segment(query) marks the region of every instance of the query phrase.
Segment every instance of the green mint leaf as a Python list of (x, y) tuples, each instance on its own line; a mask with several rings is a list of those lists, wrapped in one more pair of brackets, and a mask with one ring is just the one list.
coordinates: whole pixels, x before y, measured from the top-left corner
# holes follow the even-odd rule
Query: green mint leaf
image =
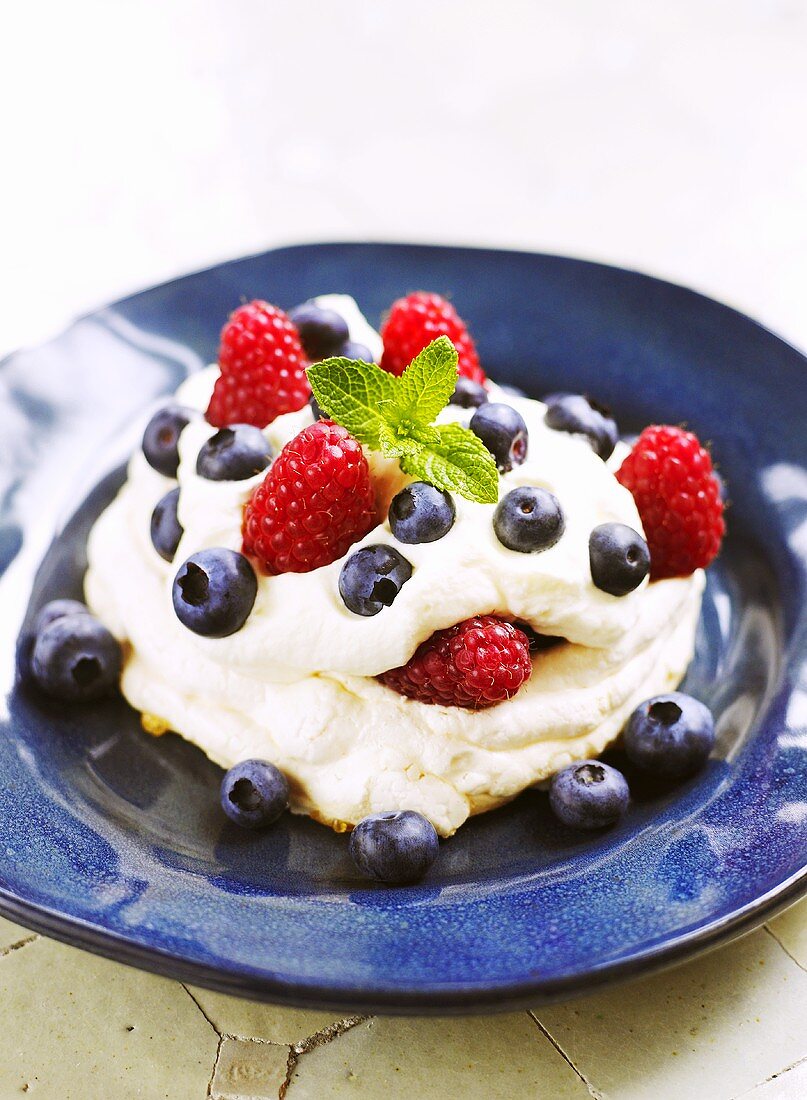
[(374, 364), (335, 357), (313, 364), (307, 371), (314, 397), (324, 413), (347, 429), (360, 443), (398, 461), (404, 473), (480, 503), (496, 503), (498, 499), (498, 473), (492, 456), (477, 436), (457, 423), (439, 425), (432, 423), (450, 399), (457, 380), (457, 352), (450, 340), (443, 335), (427, 346), (397, 379)]
[(361, 443), (375, 450), (381, 449), (379, 435), (382, 425), (388, 425), (386, 410), (396, 402), (397, 380), (378, 366), (341, 357), (335, 357), (310, 365), (307, 374), (314, 396), (323, 413), (344, 427)]
[(439, 437), (436, 442), (420, 445), (415, 451), (401, 453), (400, 467), (411, 476), (428, 482), (438, 488), (455, 492), (471, 500), (481, 503), (496, 503), (498, 499), (498, 472), (493, 457), (478, 437), (469, 430), (456, 423), (435, 426)]
[(440, 336), (421, 351), (404, 371), (398, 382), (393, 415), (404, 421), (408, 420), (415, 423), (430, 424), (447, 404), (455, 387), (458, 375), (458, 353), (448, 337)]

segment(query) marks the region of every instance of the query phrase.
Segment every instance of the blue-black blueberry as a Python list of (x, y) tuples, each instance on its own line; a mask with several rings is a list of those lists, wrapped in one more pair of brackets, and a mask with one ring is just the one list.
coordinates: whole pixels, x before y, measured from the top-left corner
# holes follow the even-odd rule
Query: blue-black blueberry
[(198, 414), (192, 409), (176, 405), (171, 405), (158, 410), (152, 417), (145, 429), (142, 441), (142, 449), (147, 461), (155, 470), (169, 478), (176, 477), (179, 463), (178, 441), (182, 431)]
[(236, 824), (245, 828), (258, 828), (268, 826), (277, 820), (289, 805), (289, 787), (287, 779), (279, 769), (267, 760), (251, 759), (236, 764), (225, 773), (220, 788), (220, 801), (225, 814)]
[(257, 593), (257, 579), (253, 567), (243, 555), (227, 548), (211, 548), (194, 553), (182, 564), (175, 577), (172, 590), (173, 606), (178, 619), (188, 629), (202, 636), (217, 638), (228, 636), (240, 630), (246, 622), (253, 607)]
[(555, 815), (565, 824), (573, 828), (584, 830), (597, 829), (611, 825), (625, 813), (629, 800), (629, 787), (623, 774), (611, 766), (596, 760), (586, 760), (566, 767), (554, 775), (551, 781), (549, 795), (550, 805)]
[(437, 857), (439, 845), (434, 826), (423, 816), (415, 811), (403, 810), (377, 813), (367, 816), (358, 823), (351, 834), (349, 845), (351, 857), (362, 875), (391, 885), (412, 883), (422, 878)]

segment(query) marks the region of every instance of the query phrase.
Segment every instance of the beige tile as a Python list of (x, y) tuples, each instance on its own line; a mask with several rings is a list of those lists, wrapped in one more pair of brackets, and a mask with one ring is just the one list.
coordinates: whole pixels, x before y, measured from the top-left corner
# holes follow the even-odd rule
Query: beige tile
[(773, 934), (791, 956), (803, 967), (807, 970), (807, 898), (786, 910), (783, 914), (769, 922), (768, 926)]
[(748, 1092), (743, 1094), (738, 1100), (803, 1100), (807, 1095), (807, 1059), (787, 1071), (767, 1081)]
[(212, 1100), (276, 1100), (287, 1072), (289, 1052), (289, 1047), (240, 1039), (225, 1038), (221, 1046), (212, 1083), (211, 1094)]
[(0, 917), (0, 954), (16, 943), (18, 943), (34, 935), (30, 930), (9, 921), (4, 918)]
[(296, 1009), (289, 1009), (228, 996), (190, 985), (190, 991), (219, 1032), (223, 1034), (248, 1039), (253, 1038), (275, 1043), (292, 1045), (299, 1043), (340, 1019), (339, 1013), (327, 1013)]
[(683, 1097), (707, 1097), (711, 1100), (730, 1100), (805, 1056), (804, 1007), (807, 1002), (807, 974), (796, 965), (766, 931), (761, 930), (736, 943), (676, 969), (578, 1001), (536, 1010), (537, 1015), (570, 1059), (596, 1089), (619, 1100), (679, 1100)]
[(180, 985), (41, 938), (35, 942), (0, 959), (0, 1097), (28, 1095), (46, 1100), (127, 1100), (174, 1100), (206, 1096), (219, 1042), (215, 1033)]
[(482, 1100), (512, 1100), (526, 1096), (533, 1100), (561, 1100), (568, 1097), (589, 1098), (588, 1089), (525, 1012), (503, 1016), (462, 1018), (373, 1018), (345, 1032), (342, 1036), (301, 1056), (291, 1079), (287, 1100), (340, 1100), (347, 1097), (382, 1097), (386, 1100)]

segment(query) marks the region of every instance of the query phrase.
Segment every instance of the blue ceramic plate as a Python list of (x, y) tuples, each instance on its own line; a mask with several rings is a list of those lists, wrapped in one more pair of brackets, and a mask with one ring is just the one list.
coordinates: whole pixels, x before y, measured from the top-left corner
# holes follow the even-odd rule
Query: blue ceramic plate
[[(292, 1004), (400, 1011), (475, 1010), (542, 1002), (679, 960), (749, 928), (803, 892), (807, 878), (807, 376), (804, 357), (751, 320), (691, 291), (631, 272), (554, 256), (399, 245), (336, 244), (285, 249), (225, 264), (134, 296), (85, 318), (47, 346), (14, 355), (0, 367), (0, 618), (3, 684), (0, 741), (0, 912), (37, 930), (123, 961), (230, 992)], [(176, 736), (150, 739), (122, 701), (67, 710), (36, 698), (15, 682), (15, 651), (37, 608), (49, 597), (80, 594), (86, 531), (122, 481), (122, 466), (148, 404), (214, 357), (222, 320), (241, 298), (264, 297), (287, 308), (319, 291), (353, 293), (373, 322), (400, 293), (420, 287), (450, 292), (472, 329), (489, 374), (538, 395), (557, 389), (589, 391), (614, 408), (626, 432), (652, 421), (685, 422), (712, 445), (731, 497), (728, 541), (710, 576), (695, 657), (686, 686), (715, 709), (719, 730), (718, 752), (703, 773), (674, 792), (637, 788), (628, 818), (603, 836), (573, 835), (550, 818), (545, 794), (530, 791), (508, 807), (472, 820), (450, 841), (424, 884), (402, 889), (371, 889), (352, 870), (344, 838), (304, 819), (288, 817), (265, 835), (246, 835), (225, 822), (218, 808), (219, 770)]]

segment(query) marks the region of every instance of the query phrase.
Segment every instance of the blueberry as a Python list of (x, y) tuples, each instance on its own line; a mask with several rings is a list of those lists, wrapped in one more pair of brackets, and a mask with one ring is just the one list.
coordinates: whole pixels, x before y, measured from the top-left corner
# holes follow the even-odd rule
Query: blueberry
[(38, 634), (42, 631), (52, 622), (65, 617), (76, 615), (91, 615), (88, 607), (80, 601), (72, 599), (56, 599), (44, 605), (36, 617), (34, 625), (34, 633)]
[(220, 794), (221, 805), (226, 815), (237, 825), (247, 828), (257, 828), (267, 826), (275, 822), (288, 807), (289, 797), (289, 787), (287, 779), (279, 769), (269, 762), (258, 759), (250, 759), (237, 764), (226, 772), (221, 783)]
[(329, 419), (319, 406), (313, 394), (309, 399), (309, 406), (315, 421), (322, 419)]
[(498, 539), (506, 548), (523, 553), (532, 553), (546, 550), (558, 542), (565, 530), (565, 519), (559, 501), (552, 493), (538, 487), (522, 486), (508, 492), (498, 504), (494, 513), (493, 526)]
[(615, 768), (596, 760), (588, 760), (567, 766), (553, 776), (550, 786), (549, 799), (552, 812), (566, 825), (580, 830), (599, 829), (614, 823), (625, 813), (629, 799), (629, 789), (624, 775)]
[(159, 555), (168, 562), (172, 562), (183, 533), (183, 529), (178, 520), (177, 513), (180, 489), (176, 487), (163, 496), (152, 511), (150, 530), (152, 544)]
[(217, 481), (235, 481), (247, 479), (263, 471), (269, 464), (273, 454), (273, 449), (261, 430), (251, 425), (236, 424), (219, 430), (202, 445), (197, 458), (196, 473), (205, 479)]
[(547, 409), (544, 422), (552, 429), (585, 437), (595, 452), (605, 461), (611, 456), (618, 438), (618, 429), (615, 421), (608, 410), (591, 399), (579, 394), (554, 394), (547, 398)]
[(63, 701), (85, 701), (98, 699), (109, 693), (118, 680), (123, 665), (120, 644), (104, 626), (88, 613), (74, 613), (51, 619), (37, 634), (31, 659), (31, 670), (34, 680), (45, 693)]
[(451, 495), (425, 482), (412, 482), (392, 499), (389, 509), (389, 520), (391, 531), (398, 541), (408, 544), (431, 543), (445, 536), (453, 525), (456, 517), (456, 509)]
[(225, 548), (214, 548), (200, 551), (190, 556), (179, 569), (173, 583), (172, 596), (175, 613), (184, 626), (195, 633), (208, 637), (220, 638), (231, 635), (242, 628), (252, 610), (257, 592), (257, 578), (249, 562), (241, 553)]
[(160, 473), (167, 477), (176, 477), (179, 463), (178, 443), (181, 432), (196, 415), (194, 410), (179, 406), (167, 406), (157, 411), (149, 422), (145, 430), (142, 441), (143, 452), (149, 464)]
[(368, 617), (378, 614), (384, 607), (392, 604), (403, 586), (412, 576), (412, 567), (410, 562), (391, 546), (381, 544), (364, 547), (352, 554), (342, 567), (339, 580), (339, 591), (346, 606), (353, 613)]
[(334, 310), (321, 307), (311, 300), (290, 309), (288, 316), (298, 330), (306, 354), (312, 359), (319, 359), (339, 354), (339, 349), (349, 340), (349, 328), (343, 317)]
[(352, 360), (359, 360), (369, 363), (373, 363), (375, 359), (372, 352), (367, 346), (357, 342), (347, 340), (334, 354)]
[(650, 571), (650, 556), (648, 546), (644, 538), (629, 526), (619, 523), (607, 523), (594, 528), (589, 539), (589, 552), (591, 576), (596, 587), (614, 596), (623, 596), (636, 589)]
[(409, 810), (394, 812), (383, 812), (370, 815), (359, 822), (351, 833), (349, 845), (350, 854), (359, 871), (366, 877), (390, 884), (404, 884), (416, 882), (424, 876), (438, 854), (438, 838), (433, 825), (419, 813)]
[(464, 408), (476, 408), (489, 402), (488, 394), (484, 386), (464, 376), (459, 376), (449, 403)]
[(629, 759), (640, 769), (666, 778), (682, 778), (696, 772), (705, 762), (715, 744), (714, 719), (709, 709), (701, 702), (683, 693), (672, 692), (649, 699), (636, 708), (628, 721), (623, 734), (624, 746)]
[(506, 472), (523, 463), (527, 455), (528, 445), (528, 433), (526, 424), (523, 418), (515, 409), (508, 405), (489, 401), (479, 407), (470, 422), (470, 428), (482, 441), (494, 457), (498, 468), (502, 472)]

